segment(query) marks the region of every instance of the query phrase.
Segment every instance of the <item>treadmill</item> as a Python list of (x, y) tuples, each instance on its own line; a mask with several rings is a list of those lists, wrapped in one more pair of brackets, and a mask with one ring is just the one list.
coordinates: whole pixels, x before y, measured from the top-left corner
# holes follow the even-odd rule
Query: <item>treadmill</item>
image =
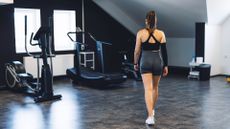
[[(98, 86), (114, 84), (122, 83), (122, 82), (126, 81), (127, 77), (126, 75), (120, 72), (107, 72), (105, 69), (105, 61), (104, 46), (111, 45), (113, 44), (97, 41), (90, 33), (84, 32), (80, 31), (82, 32), (68, 32), (67, 35), (70, 39), (72, 42), (76, 43), (76, 47), (74, 59), (74, 67), (66, 70), (66, 74), (72, 81), (73, 79), (73, 83), (83, 83), (87, 85), (91, 85)], [(80, 46), (82, 45), (87, 47), (88, 45), (89, 44), (78, 42), (79, 41), (72, 39), (73, 35), (75, 35), (77, 40), (77, 36), (83, 35), (84, 33), (85, 37), (87, 35), (92, 39), (95, 46), (95, 60), (96, 60), (98, 64), (96, 65), (98, 66), (97, 70), (95, 70), (87, 68), (80, 66), (79, 58)]]

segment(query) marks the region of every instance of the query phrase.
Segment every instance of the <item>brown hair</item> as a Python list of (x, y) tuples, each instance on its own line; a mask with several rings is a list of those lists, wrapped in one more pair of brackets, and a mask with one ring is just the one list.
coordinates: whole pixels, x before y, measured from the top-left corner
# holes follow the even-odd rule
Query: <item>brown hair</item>
[(156, 23), (155, 24), (156, 21), (156, 15), (155, 11), (149, 11), (146, 15), (147, 28), (150, 33), (152, 33), (156, 27), (156, 24), (155, 26)]

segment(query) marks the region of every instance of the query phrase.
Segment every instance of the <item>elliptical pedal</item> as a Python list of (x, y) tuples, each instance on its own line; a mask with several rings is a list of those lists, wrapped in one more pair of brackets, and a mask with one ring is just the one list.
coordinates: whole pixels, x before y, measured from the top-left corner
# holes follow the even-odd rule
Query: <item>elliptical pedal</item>
[(49, 101), (56, 100), (60, 100), (62, 96), (63, 95), (52, 95), (50, 96), (39, 96), (34, 98), (34, 100), (36, 103), (40, 102)]

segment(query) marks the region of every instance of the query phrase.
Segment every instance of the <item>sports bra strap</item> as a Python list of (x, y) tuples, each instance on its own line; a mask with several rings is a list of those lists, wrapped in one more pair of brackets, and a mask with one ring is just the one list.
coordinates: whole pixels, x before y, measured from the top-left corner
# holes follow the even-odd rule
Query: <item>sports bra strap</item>
[(151, 35), (154, 39), (156, 43), (157, 42), (160, 43), (155, 37), (152, 32)]
[[(154, 40), (155, 40), (156, 43), (161, 43), (155, 38), (155, 36), (153, 35), (154, 32), (151, 33), (149, 33), (149, 36), (148, 39), (145, 42), (149, 42), (150, 38), (153, 37)], [(148, 31), (149, 32), (149, 31)]]
[(146, 41), (146, 42), (150, 42), (149, 41), (151, 37), (150, 33), (149, 36), (147, 40)]

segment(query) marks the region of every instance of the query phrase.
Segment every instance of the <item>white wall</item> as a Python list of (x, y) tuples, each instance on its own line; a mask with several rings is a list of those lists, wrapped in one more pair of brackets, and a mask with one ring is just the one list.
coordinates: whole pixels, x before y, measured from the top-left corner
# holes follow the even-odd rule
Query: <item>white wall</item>
[(230, 74), (230, 53), (229, 55), (230, 47), (230, 41), (229, 37), (230, 31), (230, 17), (229, 19), (230, 14), (230, 10), (229, 6), (230, 2), (229, 0), (223, 0), (219, 1), (213, 0), (206, 0), (207, 6), (208, 22), (205, 27), (206, 27), (205, 32), (205, 56), (206, 62), (211, 64), (211, 75), (226, 74)]
[(217, 25), (221, 25), (225, 19), (229, 16), (230, 12), (230, 6), (229, 8), (230, 2), (229, 0), (206, 0), (207, 10), (208, 20), (208, 24)]
[(205, 29), (205, 62), (209, 64), (211, 64), (211, 75), (217, 75), (222, 74), (227, 75), (225, 74), (230, 74), (230, 52), (229, 54), (230, 48), (230, 36), (229, 38), (230, 30), (230, 17), (228, 17), (223, 23), (223, 24), (214, 25), (212, 24), (206, 24)]
[(167, 38), (167, 44), (168, 58), (168, 62), (169, 66), (174, 66), (189, 67), (188, 64), (192, 59), (192, 58), (195, 54), (195, 38)]
[[(65, 55), (56, 55), (55, 59), (54, 57), (53, 60), (53, 72), (54, 76), (66, 75), (66, 69), (68, 68), (72, 68), (74, 65), (74, 55), (72, 54), (69, 54)], [(35, 77), (37, 77), (37, 60), (32, 57), (24, 57), (24, 64), (27, 72), (32, 74)], [(40, 71), (41, 69), (42, 61), (40, 58)], [(40, 72), (40, 77), (41, 75), (41, 70)], [(48, 60), (49, 62), (49, 59)]]
[(223, 22), (222, 26), (221, 37), (222, 42), (221, 49), (221, 56), (220, 58), (222, 63), (221, 64), (221, 73), (224, 74), (230, 74), (230, 16)]
[(217, 25), (210, 25), (206, 24), (205, 27), (205, 63), (210, 64), (211, 64), (211, 75), (216, 75), (221, 74), (221, 58), (220, 60), (221, 54), (221, 36), (221, 26)]
[(0, 5), (11, 4), (15, 1), (12, 0), (0, 0)]

